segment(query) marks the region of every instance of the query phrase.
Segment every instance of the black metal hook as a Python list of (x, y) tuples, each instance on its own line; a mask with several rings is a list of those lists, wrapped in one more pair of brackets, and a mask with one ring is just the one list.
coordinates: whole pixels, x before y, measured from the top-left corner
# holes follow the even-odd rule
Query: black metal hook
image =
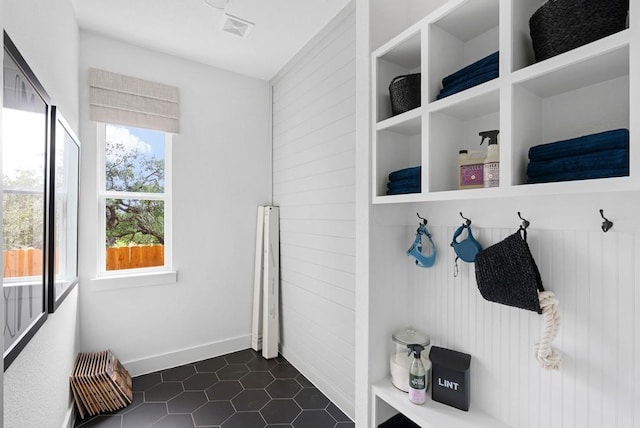
[(416, 213), (417, 217), (421, 220), (423, 221), (423, 225), (425, 225), (426, 226), (428, 222), (427, 219), (424, 218), (419, 215), (419, 213)]
[(603, 209), (600, 209), (599, 211), (601, 216), (603, 219), (604, 220), (601, 226), (603, 232), (607, 232), (609, 230), (613, 227), (613, 222), (612, 222), (605, 217), (603, 213)]
[(522, 217), (520, 212), (517, 212), (518, 217), (522, 220), (522, 224), (520, 228), (523, 230), (525, 230), (529, 227), (530, 223), (530, 222)]
[(471, 220), (463, 216), (462, 212), (459, 213), (463, 220), (464, 218), (465, 222), (464, 225), (468, 227), (472, 224)]

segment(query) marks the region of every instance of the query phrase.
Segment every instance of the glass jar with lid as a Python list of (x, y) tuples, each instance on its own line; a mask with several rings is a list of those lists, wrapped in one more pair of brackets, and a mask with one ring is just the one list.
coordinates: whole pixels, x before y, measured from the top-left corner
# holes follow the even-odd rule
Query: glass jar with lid
[(431, 367), (431, 363), (428, 358), (429, 352), (428, 347), (430, 343), (429, 337), (425, 334), (411, 327), (407, 327), (396, 331), (392, 334), (392, 349), (390, 357), (390, 369), (392, 382), (395, 387), (405, 392), (409, 392), (409, 372), (413, 357), (410, 353), (406, 345), (419, 344), (426, 348), (422, 353), (421, 359), (425, 369), (427, 382), (426, 386), (428, 390)]

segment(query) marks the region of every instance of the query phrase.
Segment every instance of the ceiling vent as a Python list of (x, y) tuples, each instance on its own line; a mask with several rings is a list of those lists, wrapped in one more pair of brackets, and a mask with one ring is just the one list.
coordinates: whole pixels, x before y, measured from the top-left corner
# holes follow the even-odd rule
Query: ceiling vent
[(255, 24), (249, 21), (227, 14), (225, 13), (221, 28), (223, 32), (224, 31), (243, 38), (247, 38), (249, 35)]

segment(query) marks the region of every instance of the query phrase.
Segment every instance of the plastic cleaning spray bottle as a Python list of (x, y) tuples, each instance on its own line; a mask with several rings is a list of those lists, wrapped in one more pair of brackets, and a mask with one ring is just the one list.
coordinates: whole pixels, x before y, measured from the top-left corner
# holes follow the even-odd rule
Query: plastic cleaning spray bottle
[(490, 131), (485, 131), (478, 133), (482, 137), (481, 146), (485, 139), (489, 139), (487, 151), (487, 155), (484, 161), (483, 168), (483, 184), (485, 188), (490, 187), (499, 187), (499, 175), (500, 168), (499, 153), (498, 138), (499, 130), (492, 130)]
[(419, 344), (410, 344), (406, 346), (409, 348), (409, 354), (413, 353), (414, 358), (411, 365), (409, 373), (409, 391), (408, 393), (410, 401), (415, 404), (423, 404), (426, 399), (426, 372), (421, 360), (421, 353), (425, 348)]

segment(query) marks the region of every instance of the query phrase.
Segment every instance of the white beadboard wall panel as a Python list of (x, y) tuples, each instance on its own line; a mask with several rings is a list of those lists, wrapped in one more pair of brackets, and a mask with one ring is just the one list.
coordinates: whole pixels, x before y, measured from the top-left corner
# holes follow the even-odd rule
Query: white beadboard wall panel
[(355, 185), (346, 185), (336, 186), (331, 189), (321, 189), (313, 191), (300, 192), (289, 194), (282, 194), (278, 192), (277, 186), (274, 182), (274, 199), (279, 206), (298, 205), (312, 205), (335, 204), (343, 204), (353, 202), (353, 194), (355, 191)]
[[(309, 321), (304, 311), (294, 305), (290, 311), (294, 327), (298, 333), (290, 336), (292, 341), (297, 341), (305, 346), (294, 346), (292, 342), (284, 341), (283, 346), (295, 348), (299, 348), (305, 354), (318, 354), (323, 356), (323, 366), (328, 367), (342, 374), (343, 378), (339, 384), (342, 391), (349, 391), (349, 382), (354, 382), (353, 367), (350, 356), (350, 346), (332, 332), (328, 331), (323, 325)], [(328, 347), (323, 344), (328, 342), (337, 343), (341, 343), (341, 346)], [(289, 284), (285, 284), (283, 288), (285, 289)]]
[[(314, 95), (318, 91), (325, 91), (315, 99), (311, 100), (300, 97), (293, 100), (289, 110), (278, 113), (281, 118), (286, 115), (286, 119), (274, 124), (274, 134), (278, 136), (297, 126), (301, 125), (309, 116), (320, 114), (326, 105), (334, 104), (338, 101), (346, 100), (351, 94), (351, 89), (355, 84), (355, 78), (353, 74), (355, 67), (354, 60), (343, 66), (340, 72), (335, 75), (326, 77), (323, 82), (319, 82), (313, 89)], [(302, 104), (303, 100), (306, 104)]]
[[(311, 139), (307, 139), (306, 143), (309, 143), (309, 147), (305, 149), (300, 149), (302, 145), (300, 141), (293, 145), (289, 145), (288, 147), (295, 150), (286, 151), (281, 149), (279, 159), (274, 159), (273, 164), (280, 172), (284, 170), (331, 156), (353, 150), (349, 143), (355, 138), (355, 133), (346, 126), (347, 130), (337, 137), (318, 139), (315, 144), (311, 144)], [(345, 125), (348, 125), (348, 121), (344, 121)]]
[[(314, 133), (306, 135), (298, 140), (285, 144), (282, 140), (278, 139), (278, 145), (273, 147), (273, 152), (274, 164), (284, 158), (319, 147), (323, 148), (338, 138), (349, 138), (348, 136), (354, 133), (353, 122), (355, 119), (355, 113), (339, 119)], [(319, 156), (326, 156), (326, 153), (320, 153)], [(347, 141), (345, 146), (350, 146)]]
[[(637, 280), (640, 266), (640, 232), (616, 232), (557, 230), (528, 230), (528, 244), (539, 268), (545, 288), (556, 293), (560, 303), (561, 328), (553, 346), (562, 353), (563, 363), (560, 371), (545, 371), (534, 358), (533, 346), (541, 338), (542, 316), (536, 313), (485, 301), (476, 288), (474, 265), (459, 262), (459, 274), (455, 278), (453, 267), (455, 255), (449, 246), (455, 227), (429, 226), (439, 252), (437, 264), (431, 269), (420, 269), (407, 262), (410, 287), (411, 323), (430, 335), (432, 344), (472, 354), (471, 385), (472, 406), (480, 408), (513, 427), (524, 428), (551, 427), (640, 427), (640, 409), (638, 405), (638, 331), (639, 325)], [(473, 228), (484, 248), (501, 240), (515, 230), (496, 228)], [(407, 242), (411, 241), (416, 227), (407, 227)]]
[(300, 219), (291, 218), (279, 229), (283, 232), (301, 230), (305, 230), (310, 234), (348, 238), (354, 238), (355, 233), (354, 232), (355, 222), (351, 220), (343, 220), (339, 219), (331, 220), (322, 220)]
[[(273, 80), (278, 80), (278, 86), (274, 88), (274, 94), (278, 96), (274, 101), (275, 113), (286, 112), (289, 105), (303, 99), (302, 104), (308, 103), (322, 96), (327, 92), (325, 87), (320, 91), (316, 90), (321, 83), (328, 83), (327, 78), (343, 72), (343, 67), (355, 59), (354, 55), (355, 31), (347, 26), (336, 30), (325, 39), (314, 53), (310, 48), (309, 54), (297, 57), (289, 70), (283, 70), (287, 75), (287, 79), (279, 79), (282, 74)], [(280, 118), (274, 118), (274, 123), (278, 124), (282, 120), (286, 120), (290, 116), (286, 115)], [(334, 83), (333, 87), (342, 83), (341, 79), (332, 79)]]
[(355, 105), (355, 97), (352, 93), (351, 95), (338, 101), (334, 104), (328, 104), (317, 114), (308, 115), (305, 121), (293, 127), (279, 135), (274, 135), (274, 141), (276, 138), (284, 144), (292, 143), (301, 138), (319, 131), (326, 126), (338, 121), (343, 118), (353, 115), (353, 105)]
[[(316, 293), (311, 293), (304, 289), (294, 284), (283, 282), (281, 286), (284, 295), (282, 299), (282, 306), (284, 310), (296, 310), (299, 314), (305, 318), (304, 324), (315, 325), (322, 327), (324, 340), (323, 341), (324, 345), (330, 348), (334, 346), (346, 346), (348, 349), (355, 339), (355, 329), (344, 328), (349, 325), (353, 315), (353, 309), (338, 305), (333, 304), (330, 300), (320, 296)], [(289, 339), (286, 333), (286, 324), (283, 328), (284, 333), (283, 343)], [(326, 317), (326, 313), (331, 313), (332, 320), (329, 323)]]
[(283, 253), (294, 261), (305, 259), (342, 272), (351, 273), (355, 273), (353, 266), (355, 256), (340, 254), (329, 251), (317, 250), (309, 247), (297, 246), (281, 242), (281, 259)]
[[(311, 188), (316, 188), (333, 187), (336, 185), (353, 184), (354, 180), (350, 176), (354, 175), (355, 169), (352, 164), (355, 159), (355, 151), (348, 151), (316, 161), (306, 163), (299, 167), (293, 167), (274, 175), (274, 183), (280, 184), (299, 183), (296, 188), (305, 188), (308, 182)], [(323, 185), (319, 185), (312, 180), (317, 179), (328, 184)], [(286, 192), (288, 189), (281, 189)], [(332, 180), (340, 180), (335, 182)]]
[(280, 206), (281, 264), (281, 352), (346, 413), (353, 418), (355, 393), (355, 162), (355, 9), (352, 3), (272, 80), (273, 144), (273, 204)]
[(321, 281), (335, 287), (352, 292), (354, 292), (354, 287), (353, 283), (355, 278), (353, 272), (347, 272), (330, 267), (325, 263), (321, 265), (308, 260), (302, 256), (296, 259), (292, 253), (292, 260), (295, 260), (295, 264), (293, 263), (289, 264), (286, 271), (289, 272), (304, 275), (317, 281)]
[[(353, 169), (353, 163), (355, 155), (355, 150), (336, 150), (335, 152), (325, 153), (323, 157), (312, 160), (304, 159), (300, 156), (293, 157), (279, 163), (278, 174), (274, 173), (274, 181), (278, 183), (290, 180), (295, 180), (306, 177), (316, 176), (323, 173), (328, 173), (349, 168)], [(296, 158), (301, 163), (295, 164)]]
[(353, 308), (355, 295), (354, 291), (341, 287), (306, 274), (289, 270), (281, 271), (282, 281), (290, 284), (294, 284), (313, 294), (349, 309)]
[(355, 221), (355, 205), (352, 201), (345, 203), (336, 203), (316, 205), (292, 205), (287, 207), (286, 213), (280, 216), (281, 222), (281, 227), (283, 227), (283, 218), (289, 220), (307, 220), (311, 221), (318, 220), (351, 220)]
[(330, 253), (349, 256), (355, 256), (354, 239), (349, 237), (342, 237), (315, 235), (303, 232), (281, 232), (280, 239), (283, 244), (301, 248), (306, 250), (310, 249)]
[(329, 189), (333, 188), (337, 186), (352, 185), (356, 184), (353, 178), (355, 172), (355, 168), (349, 167), (348, 168), (325, 172), (294, 179), (288, 179), (277, 183), (278, 193), (274, 192), (274, 196), (282, 194), (291, 194), (310, 191), (314, 190)]

